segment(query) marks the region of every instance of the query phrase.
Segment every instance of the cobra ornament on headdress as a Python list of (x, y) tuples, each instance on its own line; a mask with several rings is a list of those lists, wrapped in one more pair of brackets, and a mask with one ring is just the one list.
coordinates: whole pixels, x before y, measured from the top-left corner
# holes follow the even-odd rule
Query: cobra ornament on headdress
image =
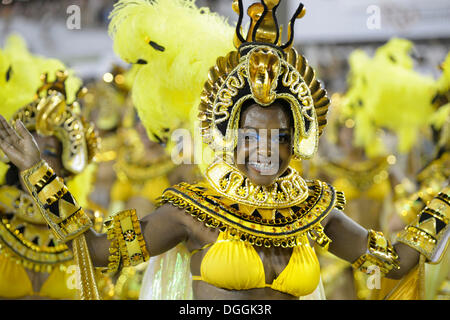
[(326, 116), (330, 102), (325, 91), (320, 82), (316, 79), (314, 70), (309, 66), (307, 60), (292, 47), (294, 36), (294, 24), (296, 19), (304, 16), (305, 12), (304, 6), (300, 3), (289, 23), (288, 32), (288, 41), (281, 45), (281, 33), (276, 17), (276, 12), (281, 0), (262, 0), (249, 6), (247, 12), (251, 20), (246, 39), (242, 36), (243, 5), (242, 0), (235, 0), (232, 7), (239, 15), (234, 40), (234, 44), (237, 50), (217, 59), (215, 66), (210, 69), (201, 98), (198, 117), (201, 122), (202, 136), (215, 152), (231, 152), (236, 147), (240, 113), (241, 107), (245, 101), (252, 99), (261, 106), (268, 106), (278, 99), (286, 100), (290, 104), (295, 124), (294, 149), (294, 155), (298, 158), (306, 159), (311, 158), (318, 148), (318, 138), (326, 124)]

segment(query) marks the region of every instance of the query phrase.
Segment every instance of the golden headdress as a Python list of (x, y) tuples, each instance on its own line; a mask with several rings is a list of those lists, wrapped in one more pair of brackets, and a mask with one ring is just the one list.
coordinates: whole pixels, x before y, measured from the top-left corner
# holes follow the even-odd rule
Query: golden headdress
[(300, 3), (289, 23), (288, 30), (288, 41), (281, 45), (281, 34), (276, 17), (276, 11), (281, 0), (262, 0), (258, 3), (253, 3), (247, 10), (251, 23), (246, 38), (242, 36), (241, 24), (243, 19), (243, 5), (242, 0), (234, 0), (233, 8), (239, 16), (234, 39), (234, 44), (237, 50), (217, 59), (215, 66), (210, 69), (201, 98), (199, 117), (204, 141), (210, 145), (215, 152), (229, 152), (235, 149), (237, 138), (236, 132), (238, 127), (241, 107), (246, 100), (251, 99), (262, 106), (268, 106), (277, 99), (286, 100), (290, 104), (295, 124), (294, 149), (294, 155), (303, 159), (311, 158), (318, 148), (318, 138), (326, 124), (326, 114), (328, 110), (329, 102), (326, 92), (305, 58), (292, 47), (294, 36), (294, 23), (296, 19), (304, 16), (305, 12), (304, 6)]
[[(57, 71), (56, 76), (55, 82), (47, 82), (47, 75), (42, 76), (43, 84), (38, 90), (35, 100), (19, 110), (13, 115), (11, 121), (21, 120), (28, 130), (35, 131), (39, 134), (45, 136), (55, 136), (62, 142), (62, 161), (64, 168), (73, 174), (81, 173), (93, 158), (97, 149), (98, 139), (93, 124), (86, 122), (84, 118), (80, 116), (80, 106), (76, 100), (70, 105), (66, 99), (67, 96), (64, 84), (69, 74), (63, 71)], [(84, 92), (81, 88), (80, 93)]]
[(64, 168), (73, 174), (81, 173), (94, 156), (97, 148), (98, 140), (93, 125), (87, 122), (80, 115), (80, 106), (76, 100), (80, 95), (85, 93), (85, 89), (81, 87), (81, 80), (75, 77), (68, 71), (60, 71), (67, 69), (60, 61), (53, 59), (47, 59), (35, 56), (29, 53), (23, 40), (16, 36), (12, 36), (8, 41), (6, 48), (0, 55), (2, 63), (7, 66), (6, 81), (5, 85), (0, 88), (0, 96), (2, 100), (0, 104), (0, 113), (13, 123), (20, 118), (29, 131), (35, 131), (44, 136), (55, 136), (62, 142), (62, 161)]

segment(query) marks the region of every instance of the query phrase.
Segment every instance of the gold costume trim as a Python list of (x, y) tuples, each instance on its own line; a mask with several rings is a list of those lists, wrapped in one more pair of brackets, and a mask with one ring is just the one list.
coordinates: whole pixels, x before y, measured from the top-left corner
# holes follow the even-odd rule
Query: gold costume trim
[(49, 183), (44, 182), (44, 185), (39, 192), (38, 195), (40, 202), (45, 203), (48, 205), (50, 205), (55, 202), (64, 195), (68, 191), (64, 184), (64, 183), (61, 178), (57, 177), (54, 180)]
[(84, 233), (73, 239), (73, 248), (75, 260), (79, 268), (80, 274), (80, 286), (79, 295), (81, 300), (100, 300), (100, 297), (97, 286), (94, 269), (92, 262), (90, 258), (89, 251), (85, 238)]
[(26, 268), (38, 272), (50, 272), (61, 264), (72, 260), (73, 256), (66, 246), (62, 247), (59, 245), (55, 247), (48, 247), (36, 245), (24, 237), (24, 235), (17, 230), (13, 230), (7, 220), (3, 219), (0, 223), (0, 253), (12, 258)]
[[(47, 189), (47, 185), (48, 181), (43, 180), (43, 177), (36, 179), (45, 181), (44, 185), (41, 189), (32, 184), (29, 178), (33, 175), (36, 177), (37, 172), (43, 173), (51, 170), (47, 163), (42, 160), (31, 168), (21, 172), (21, 174), (27, 188), (34, 199), (43, 217), (47, 223), (54, 232), (58, 239), (64, 242), (71, 240), (85, 232), (92, 226), (92, 222), (88, 216), (73, 198), (64, 185), (61, 185), (66, 192), (64, 194), (59, 188), (60, 184), (52, 185)], [(57, 181), (57, 177), (52, 181)], [(42, 167), (46, 168), (43, 171)]]
[(3, 212), (14, 212), (15, 216), (27, 222), (40, 225), (46, 225), (46, 223), (35, 204), (33, 198), (28, 194), (22, 191), (17, 188), (12, 186), (5, 185), (0, 187), (0, 210)]
[(39, 187), (42, 188), (42, 187), (54, 173), (52, 169), (50, 167), (46, 166), (40, 166), (35, 171), (30, 174), (29, 179), (30, 183)]
[[(37, 172), (46, 172), (52, 169), (42, 160), (31, 168), (20, 173), (21, 174), (27, 188), (35, 201), (37, 207), (48, 224), (58, 239), (64, 242), (72, 240), (74, 257), (75, 262), (79, 269), (80, 277), (80, 298), (84, 300), (99, 300), (100, 298), (95, 280), (94, 269), (89, 255), (89, 251), (85, 239), (84, 234), (93, 224), (89, 217), (78, 204), (64, 185), (61, 187), (67, 192), (56, 191), (56, 195), (54, 192), (59, 189), (61, 180), (53, 174), (50, 178), (46, 180), (37, 176)], [(32, 185), (28, 178), (34, 174), (38, 181), (45, 181), (41, 189), (36, 185)], [(51, 184), (54, 181), (58, 181), (57, 187)], [(45, 166), (45, 170), (41, 169)]]
[[(15, 198), (10, 198), (11, 194), (20, 195), (25, 194), (16, 188), (3, 186), (0, 190), (0, 208), (1, 212), (0, 229), (0, 251), (2, 255), (9, 257), (13, 259), (24, 267), (37, 272), (51, 272), (53, 268), (58, 267), (69, 262), (74, 258), (69, 248), (64, 244), (58, 244), (52, 233), (42, 224), (37, 224), (32, 221), (23, 218), (24, 213), (18, 214), (22, 207), (15, 207)], [(34, 210), (39, 216), (40, 214), (37, 207), (31, 202), (25, 211)], [(4, 199), (11, 201), (11, 203), (4, 203)], [(16, 193), (12, 193), (13, 189), (15, 189)]]
[(217, 59), (215, 66), (209, 69), (208, 79), (204, 85), (199, 108), (198, 119), (201, 123), (201, 133), (204, 140), (215, 152), (232, 152), (237, 144), (237, 132), (241, 107), (245, 101), (252, 99), (261, 106), (268, 106), (277, 99), (285, 100), (290, 104), (295, 126), (294, 141), (294, 153), (297, 158), (310, 159), (317, 150), (319, 136), (327, 123), (326, 118), (330, 101), (325, 90), (305, 58), (292, 47), (293, 39), (293, 25), (296, 18), (300, 18), (306, 13), (301, 3), (297, 9), (289, 24), (289, 40), (285, 45), (280, 45), (280, 33), (275, 14), (279, 1), (261, 1), (250, 6), (248, 11), (251, 21), (251, 25), (246, 40), (242, 37), (240, 28), (243, 16), (243, 1), (235, 1), (233, 8), (239, 15), (234, 41), (237, 50)]
[(111, 241), (109, 263), (107, 272), (114, 272), (118, 270), (120, 264), (122, 263), (123, 267), (135, 266), (148, 260), (150, 256), (147, 249), (141, 230), (139, 221), (135, 210), (125, 210), (117, 213), (113, 215), (104, 223), (107, 230), (107, 238)]
[(450, 229), (448, 224), (450, 215), (450, 187), (445, 187), (437, 196), (433, 198), (417, 216), (415, 220), (397, 235), (397, 240), (413, 248), (425, 256), (429, 263), (439, 263), (447, 248), (449, 240)]
[(380, 270), (383, 274), (387, 274), (391, 270), (394, 268), (399, 269), (398, 256), (394, 248), (389, 241), (385, 237), (382, 232), (378, 232), (373, 230), (368, 230), (368, 253), (364, 254), (355, 261), (352, 265), (352, 268), (359, 269), (363, 272), (367, 273), (369, 266), (375, 265), (380, 268)]
[[(36, 97), (34, 101), (18, 110), (11, 118), (11, 124), (20, 119), (27, 129), (31, 131), (35, 131), (41, 135), (46, 136), (55, 136), (62, 144), (62, 162), (65, 169), (74, 174), (81, 173), (87, 165), (94, 157), (96, 152), (99, 147), (100, 141), (95, 131), (93, 124), (88, 122), (78, 114), (78, 110), (80, 107), (77, 101), (71, 104), (67, 104), (66, 97), (65, 82), (68, 77), (68, 71), (57, 71), (55, 82), (47, 82), (48, 74), (42, 76), (43, 85), (38, 90)], [(33, 185), (39, 185), (33, 177), (30, 183)], [(80, 89), (77, 98), (87, 90)], [(36, 173), (38, 175), (43, 177), (42, 173)]]
[(205, 177), (214, 189), (221, 195), (237, 203), (241, 203), (260, 208), (270, 209), (291, 207), (297, 204), (304, 202), (308, 196), (308, 188), (304, 179), (292, 168), (287, 168), (287, 174), (281, 177), (277, 178), (275, 182), (269, 186), (261, 186), (255, 185), (237, 169), (223, 161), (219, 161), (211, 165), (206, 172)]
[(232, 235), (253, 245), (268, 247), (293, 247), (297, 245), (299, 237), (307, 232), (320, 245), (327, 247), (331, 240), (326, 236), (320, 223), (334, 207), (344, 207), (343, 195), (338, 196), (333, 187), (318, 180), (306, 182), (309, 189), (309, 195), (305, 201), (289, 208), (277, 208), (272, 219), (263, 218), (260, 214), (259, 210), (256, 206), (246, 212), (246, 204), (230, 203), (227, 199), (212, 191), (210, 186), (201, 183), (194, 185), (181, 183), (165, 190), (161, 198), (160, 205), (167, 203), (182, 209), (193, 217), (204, 223), (208, 228), (217, 228), (223, 231), (229, 230)]

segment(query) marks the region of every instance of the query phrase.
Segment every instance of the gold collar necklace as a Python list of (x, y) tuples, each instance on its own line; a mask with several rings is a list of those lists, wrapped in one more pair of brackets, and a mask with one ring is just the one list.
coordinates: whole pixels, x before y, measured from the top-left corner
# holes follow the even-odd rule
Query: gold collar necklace
[(223, 161), (217, 161), (208, 168), (205, 175), (211, 186), (222, 196), (239, 203), (266, 209), (283, 208), (291, 207), (305, 201), (308, 196), (308, 187), (305, 180), (300, 176), (296, 170), (290, 167), (287, 170), (286, 174), (278, 178), (271, 185), (265, 186), (255, 185), (246, 177), (234, 167)]

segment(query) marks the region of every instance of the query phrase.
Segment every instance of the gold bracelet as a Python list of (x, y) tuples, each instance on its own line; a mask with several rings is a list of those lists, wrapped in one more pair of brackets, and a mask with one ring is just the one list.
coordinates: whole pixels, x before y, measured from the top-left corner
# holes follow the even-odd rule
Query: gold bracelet
[(37, 191), (37, 195), (39, 199), (42, 203), (46, 203), (46, 205), (50, 205), (60, 199), (68, 190), (61, 178), (57, 177), (54, 179), (49, 183), (43, 185), (40, 191)]
[(434, 198), (428, 202), (426, 206), (417, 216), (415, 220), (397, 235), (397, 241), (401, 242), (411, 247), (419, 252), (426, 257), (429, 263), (438, 263), (444, 254), (448, 245), (450, 231), (449, 227), (450, 207), (450, 187), (446, 187)]
[(65, 242), (71, 240), (85, 232), (92, 226), (92, 222), (87, 215), (72, 196), (64, 184), (62, 179), (54, 175), (53, 171), (44, 160), (43, 160), (31, 168), (21, 172), (23, 180), (44, 219), (53, 231), (59, 240)]
[(43, 160), (41, 160), (36, 164), (32, 167), (22, 172), (22, 175), (26, 175), (31, 185), (39, 187), (42, 187), (54, 173), (54, 172), (50, 166)]
[(399, 269), (398, 259), (398, 255), (396, 254), (395, 250), (388, 240), (385, 237), (382, 232), (378, 232), (373, 230), (369, 230), (368, 239), (368, 246), (367, 244), (368, 251), (357, 259), (352, 265), (352, 268), (359, 269), (363, 272), (367, 272), (368, 268), (373, 265), (377, 266), (383, 274), (387, 274), (391, 270), (394, 268)]
[(145, 242), (141, 232), (140, 224), (134, 209), (119, 212), (113, 215), (104, 223), (107, 230), (107, 236), (111, 241), (108, 271), (116, 271), (119, 267), (120, 263), (122, 263), (124, 267), (131, 266), (135, 266), (148, 260), (149, 256)]

